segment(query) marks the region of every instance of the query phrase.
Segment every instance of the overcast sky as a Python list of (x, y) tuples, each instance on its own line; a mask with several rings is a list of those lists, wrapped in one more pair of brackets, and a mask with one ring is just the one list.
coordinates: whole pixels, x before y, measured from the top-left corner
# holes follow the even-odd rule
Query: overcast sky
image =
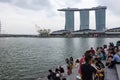
[[(37, 34), (35, 24), (39, 25), (41, 29), (51, 29), (51, 31), (59, 30), (64, 29), (65, 21), (65, 19), (64, 12), (61, 12), (57, 11), (57, 9), (70, 7), (73, 8), (88, 8), (95, 7), (100, 5), (103, 6), (107, 6), (106, 15), (106, 27), (109, 28), (120, 27), (120, 9), (119, 11), (120, 5), (120, 0), (0, 0), (0, 18), (2, 25), (2, 33), (19, 34)], [(90, 27), (91, 29), (95, 29), (95, 15), (93, 10), (91, 13), (90, 11)], [(75, 30), (78, 30), (79, 28), (80, 23), (79, 18), (79, 13), (77, 12), (75, 12)]]

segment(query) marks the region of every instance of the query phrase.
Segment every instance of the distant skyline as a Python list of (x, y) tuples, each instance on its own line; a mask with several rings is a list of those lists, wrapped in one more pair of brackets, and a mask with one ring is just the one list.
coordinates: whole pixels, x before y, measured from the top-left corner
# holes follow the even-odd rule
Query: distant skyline
[[(54, 31), (64, 29), (65, 23), (65, 16), (64, 12), (60, 12), (56, 10), (58, 9), (65, 8), (69, 7), (72, 8), (89, 8), (99, 6), (107, 6), (106, 15), (106, 26), (107, 28), (111, 28), (120, 27), (120, 9), (119, 11), (120, 4), (120, 0), (0, 0), (0, 20), (2, 24), (2, 33), (17, 34), (38, 34), (36, 30), (35, 24), (39, 25), (41, 29), (51, 29), (51, 31)], [(91, 13), (90, 11), (90, 27), (91, 29), (95, 29), (95, 14), (93, 10)], [(79, 12), (75, 12), (75, 30), (79, 30), (80, 26), (79, 27), (80, 21), (79, 16)]]

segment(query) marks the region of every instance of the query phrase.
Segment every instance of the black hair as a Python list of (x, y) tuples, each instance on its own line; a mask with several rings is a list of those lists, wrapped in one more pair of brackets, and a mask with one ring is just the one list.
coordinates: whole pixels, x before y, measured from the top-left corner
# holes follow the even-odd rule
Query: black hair
[(93, 47), (90, 48), (93, 49)]
[(103, 45), (103, 48), (107, 48), (107, 45)]
[(90, 54), (90, 50), (87, 50), (84, 55), (85, 55), (85, 57), (92, 55)]
[(100, 59), (96, 58), (93, 60), (100, 61), (98, 60)]
[(90, 55), (86, 56), (85, 59), (86, 63), (88, 63), (92, 58), (92, 56)]
[(52, 72), (51, 68), (50, 70), (49, 68), (49, 72)]
[(58, 72), (60, 70), (57, 68), (56, 67), (55, 72)]
[(62, 80), (68, 80), (66, 78), (62, 78)]

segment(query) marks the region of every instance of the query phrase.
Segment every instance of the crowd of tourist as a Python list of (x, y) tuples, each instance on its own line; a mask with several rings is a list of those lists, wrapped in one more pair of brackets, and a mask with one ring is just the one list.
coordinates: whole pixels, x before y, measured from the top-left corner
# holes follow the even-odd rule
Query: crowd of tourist
[[(114, 44), (111, 42), (110, 41), (109, 45), (103, 45), (102, 47), (98, 47), (97, 46), (96, 51), (92, 46), (89, 50), (85, 51), (84, 55), (79, 59), (77, 59), (74, 61), (73, 57), (67, 58), (66, 57), (65, 61), (67, 65), (66, 68), (67, 66), (67, 71), (66, 71), (68, 76), (70, 76), (72, 73), (73, 68), (79, 67), (77, 74), (78, 72), (79, 76), (79, 78), (76, 74), (77, 78), (77, 80), (104, 80), (105, 76), (104, 70), (105, 68), (105, 66), (111, 69), (114, 68), (115, 64), (120, 64), (120, 41), (117, 41), (116, 44)], [(68, 80), (65, 77), (61, 79), (61, 75), (62, 77), (64, 72), (65, 72), (63, 67), (59, 66), (61, 67), (55, 69), (55, 72), (54, 72), (51, 70), (49, 70), (50, 74), (48, 76), (48, 80)], [(103, 64), (103, 61), (107, 63)]]

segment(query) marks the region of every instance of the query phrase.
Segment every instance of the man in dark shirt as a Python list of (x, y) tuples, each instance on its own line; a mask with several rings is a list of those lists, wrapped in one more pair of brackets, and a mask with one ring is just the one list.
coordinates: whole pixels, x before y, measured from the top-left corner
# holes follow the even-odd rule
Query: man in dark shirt
[(96, 73), (98, 71), (93, 67), (91, 66), (92, 60), (92, 56), (88, 55), (90, 56), (86, 56), (85, 58), (85, 62), (87, 63), (81, 65), (81, 70), (82, 76), (82, 80), (93, 80), (93, 76), (92, 78), (93, 73)]
[(97, 72), (96, 69), (89, 64), (83, 64), (81, 67), (82, 76), (82, 80), (94, 80), (92, 78), (92, 74)]

